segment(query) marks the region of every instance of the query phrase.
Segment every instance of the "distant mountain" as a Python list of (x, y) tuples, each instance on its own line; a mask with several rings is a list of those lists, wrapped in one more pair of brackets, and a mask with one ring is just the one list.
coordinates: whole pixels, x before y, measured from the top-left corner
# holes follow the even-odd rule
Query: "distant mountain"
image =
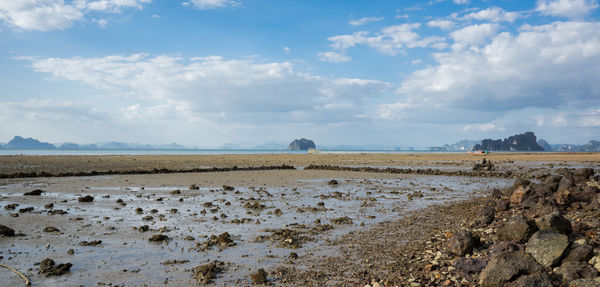
[(19, 136), (15, 136), (11, 141), (9, 141), (7, 145), (3, 146), (3, 148), (10, 149), (57, 149), (55, 148), (57, 147), (52, 144), (45, 142), (40, 142), (39, 140), (31, 138), (24, 138)]
[(562, 144), (552, 145), (554, 151), (565, 152), (600, 152), (600, 141), (594, 140), (592, 140), (586, 144), (582, 145), (566, 144)]
[(543, 139), (539, 139), (537, 142), (539, 146), (541, 146), (544, 150), (545, 151), (552, 151), (553, 149), (551, 145), (545, 140)]
[(428, 149), (426, 150), (433, 151), (466, 151), (470, 150), (476, 145), (481, 143), (481, 140), (462, 140), (452, 144), (446, 144), (442, 146), (436, 146), (428, 147)]
[(511, 136), (502, 140), (484, 139), (479, 146), (479, 144), (474, 147), (473, 150), (503, 151), (545, 151), (537, 142), (535, 134), (532, 132), (526, 132), (518, 135)]
[(312, 140), (304, 138), (300, 138), (302, 139), (296, 139), (288, 146), (288, 150), (295, 151), (307, 150), (312, 149), (316, 149), (316, 145), (315, 144)]

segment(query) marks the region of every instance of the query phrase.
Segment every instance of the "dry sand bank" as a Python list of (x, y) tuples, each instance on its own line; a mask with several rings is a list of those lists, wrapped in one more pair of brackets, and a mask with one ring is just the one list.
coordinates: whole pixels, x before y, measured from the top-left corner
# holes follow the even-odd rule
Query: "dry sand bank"
[[(276, 154), (216, 155), (134, 155), (92, 156), (0, 156), (0, 174), (11, 174), (21, 172), (43, 172), (56, 173), (73, 172), (145, 170), (154, 168), (161, 169), (188, 169), (208, 167), (229, 167), (236, 166), (240, 167), (285, 165), (300, 166), (316, 165), (389, 166), (455, 165), (460, 164), (468, 166), (474, 161), (480, 161), (482, 156), (471, 156), (465, 153), (417, 153), (413, 154), (395, 153), (349, 153), (329, 154)], [(557, 162), (600, 162), (600, 153), (492, 153), (484, 157), (493, 161)]]

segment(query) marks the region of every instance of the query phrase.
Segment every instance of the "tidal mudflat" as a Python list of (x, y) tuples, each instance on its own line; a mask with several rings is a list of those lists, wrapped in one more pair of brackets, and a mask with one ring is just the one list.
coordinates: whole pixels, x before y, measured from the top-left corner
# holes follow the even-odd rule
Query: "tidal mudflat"
[[(382, 172), (334, 169), (302, 169), (276, 170), (239, 170), (195, 173), (117, 174), (98, 176), (10, 178), (0, 179), (0, 224), (15, 232), (0, 238), (0, 262), (20, 270), (37, 286), (60, 285), (170, 285), (174, 286), (204, 284), (227, 285), (249, 285), (256, 283), (283, 285), (300, 285), (322, 283), (326, 285), (364, 285), (396, 277), (387, 285), (434, 284), (445, 282), (452, 270), (432, 281), (424, 280), (413, 259), (425, 259), (427, 254), (443, 268), (442, 260), (451, 258), (441, 245), (442, 239), (432, 241), (430, 237), (439, 229), (451, 232), (455, 224), (474, 222), (484, 199), (495, 191), (510, 189), (518, 176), (529, 176), (532, 184), (544, 182), (546, 175), (581, 167), (598, 168), (594, 160), (556, 161), (500, 161), (495, 164), (495, 173), (510, 171), (509, 176), (452, 175), (458, 172), (471, 173), (473, 161), (469, 158), (457, 160), (444, 158), (414, 162), (371, 162), (367, 165), (349, 155), (343, 155), (340, 161), (322, 162), (350, 168), (373, 167)], [(67, 263), (71, 266), (50, 274), (42, 271), (46, 257), (52, 259), (56, 266)], [(17, 286), (22, 283), (20, 278), (7, 270), (0, 273), (1, 282)], [(404, 174), (384, 172), (386, 168), (407, 168), (440, 171)], [(453, 284), (465, 279), (470, 284), (478, 284), (470, 277), (454, 276)], [(278, 162), (260, 161), (261, 164), (297, 164), (292, 160)]]

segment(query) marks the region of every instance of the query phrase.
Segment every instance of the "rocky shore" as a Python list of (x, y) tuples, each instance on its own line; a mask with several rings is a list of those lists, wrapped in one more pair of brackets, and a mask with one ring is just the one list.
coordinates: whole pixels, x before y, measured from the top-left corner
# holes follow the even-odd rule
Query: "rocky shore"
[(380, 286), (600, 286), (600, 176), (594, 174), (594, 169), (585, 168), (559, 174), (549, 174), (537, 183), (517, 178), (512, 188), (496, 189), (488, 196), (444, 206), (433, 207), (415, 212), (395, 222), (383, 223), (370, 230), (349, 234), (337, 241), (342, 251), (340, 256), (324, 259), (312, 258), (312, 270), (301, 270), (293, 268), (282, 268), (275, 273), (280, 274), (280, 281), (293, 285), (318, 286), (320, 282), (337, 282), (341, 285)]

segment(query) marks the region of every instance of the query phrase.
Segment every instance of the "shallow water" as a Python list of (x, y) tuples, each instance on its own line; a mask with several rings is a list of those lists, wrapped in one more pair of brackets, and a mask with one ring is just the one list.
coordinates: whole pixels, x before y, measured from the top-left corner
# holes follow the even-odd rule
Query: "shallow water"
[[(49, 256), (59, 263), (70, 262), (74, 265), (70, 274), (43, 281), (46, 284), (73, 284), (96, 285), (100, 282), (131, 285), (151, 284), (188, 285), (193, 283), (190, 268), (216, 259), (233, 264), (219, 278), (215, 283), (230, 285), (249, 283), (247, 275), (258, 268), (268, 268), (287, 263), (290, 252), (296, 252), (300, 257), (310, 252), (333, 256), (337, 249), (322, 243), (354, 230), (359, 230), (383, 221), (393, 220), (402, 213), (431, 205), (477, 196), (482, 190), (511, 185), (513, 180), (465, 177), (421, 176), (380, 176), (366, 173), (364, 177), (343, 177), (348, 173), (328, 172), (339, 177), (316, 177), (282, 179), (283, 184), (278, 185), (261, 182), (260, 177), (253, 178), (255, 188), (248, 184), (235, 186), (235, 191), (224, 191), (219, 184), (200, 184), (198, 191), (171, 182), (166, 175), (131, 176), (116, 176), (81, 180), (77, 178), (28, 181), (0, 185), (2, 225), (7, 223), (29, 236), (3, 239), (2, 256), (21, 271), (32, 268), (29, 275), (41, 281), (34, 264)], [(256, 242), (257, 236), (270, 234), (265, 229), (287, 228), (305, 230), (297, 226), (313, 227), (318, 219), (323, 224), (331, 224), (335, 229), (314, 234), (304, 234), (312, 239), (297, 249), (283, 248), (271, 241)], [(230, 233), (237, 245), (221, 250), (215, 248), (202, 252), (193, 249), (196, 242), (203, 242), (212, 234), (217, 235), (224, 232)], [(12, 212), (3, 208), (11, 203), (20, 203), (17, 209), (30, 206), (35, 207), (33, 213), (23, 213), (17, 218), (7, 217)], [(162, 227), (168, 228), (163, 233), (172, 238), (168, 244), (148, 242), (148, 238)], [(46, 215), (44, 204), (54, 202), (54, 208), (68, 211), (67, 215)], [(42, 196), (22, 196), (33, 187), (48, 189)], [(84, 247), (76, 244), (84, 240), (103, 240), (102, 246)], [(40, 232), (47, 225), (57, 226), (64, 234), (51, 234)], [(189, 260), (186, 264), (166, 266), (159, 263), (170, 259)], [(330, 220), (346, 216), (352, 218), (353, 224), (333, 224)], [(77, 197), (90, 194), (95, 197), (93, 203), (77, 203)], [(132, 228), (146, 224), (154, 231), (140, 233)], [(261, 210), (252, 210), (244, 206), (256, 202), (266, 206)], [(0, 273), (0, 279), (12, 280), (9, 273)], [(236, 224), (232, 220), (250, 219), (248, 223)], [(336, 179), (340, 184), (328, 185), (330, 179)], [(183, 240), (186, 235), (194, 236), (194, 241)], [(75, 249), (75, 255), (67, 255), (66, 250)], [(135, 213), (137, 207), (143, 208), (143, 214)], [(182, 194), (169, 194), (173, 190), (180, 190)], [(274, 214), (275, 209), (281, 209), (281, 215)], [(149, 221), (142, 218), (149, 215), (154, 218)], [(115, 203), (120, 198), (126, 205)], [(409, 195), (417, 194), (409, 201)], [(204, 207), (209, 201), (212, 206)]]

